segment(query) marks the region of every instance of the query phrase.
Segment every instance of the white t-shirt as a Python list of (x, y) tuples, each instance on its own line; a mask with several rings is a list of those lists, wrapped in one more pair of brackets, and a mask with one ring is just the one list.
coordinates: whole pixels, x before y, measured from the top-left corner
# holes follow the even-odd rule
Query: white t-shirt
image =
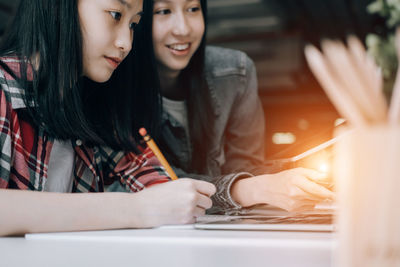
[(184, 127), (187, 137), (189, 137), (189, 132), (188, 115), (186, 101), (179, 101), (173, 100), (163, 97), (163, 109)]
[(55, 140), (53, 144), (52, 149), (50, 155), (48, 171), (48, 176), (47, 180), (45, 184), (45, 191), (52, 192), (71, 193), (72, 189), (73, 176), (75, 152), (70, 141), (59, 141)]

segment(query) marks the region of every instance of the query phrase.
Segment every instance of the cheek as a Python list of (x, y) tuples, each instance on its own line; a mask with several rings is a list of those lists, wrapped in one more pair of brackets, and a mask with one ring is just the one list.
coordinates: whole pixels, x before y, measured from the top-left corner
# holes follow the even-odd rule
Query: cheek
[(201, 41), (203, 37), (205, 30), (205, 26), (203, 20), (199, 21), (195, 21), (195, 23), (193, 23), (193, 32), (195, 33), (198, 40)]
[(85, 44), (87, 52), (92, 53), (104, 46), (108, 44), (112, 40), (111, 36), (115, 29), (114, 29), (104, 21), (104, 17), (96, 14), (89, 19), (84, 22), (82, 28), (82, 35), (83, 43)]
[[(161, 44), (165, 38), (167, 30), (166, 32), (166, 28), (168, 27), (153, 26), (152, 33), (153, 45), (155, 48)], [(154, 22), (154, 25), (162, 25), (162, 23), (160, 22)]]
[(87, 37), (86, 42), (88, 46), (94, 49), (97, 47), (101, 47), (110, 42), (111, 39), (110, 36), (109, 32), (111, 32), (111, 30), (106, 28), (107, 27), (99, 27), (100, 29), (93, 27), (93, 31), (87, 34)]

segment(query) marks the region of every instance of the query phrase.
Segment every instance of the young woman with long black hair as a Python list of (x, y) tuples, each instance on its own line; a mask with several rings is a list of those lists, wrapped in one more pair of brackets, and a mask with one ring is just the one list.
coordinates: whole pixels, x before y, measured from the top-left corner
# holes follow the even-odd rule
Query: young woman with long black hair
[[(1, 146), (0, 177), (0, 236), (30, 232), (84, 230), (157, 226), (163, 224), (172, 224), (193, 222), (195, 217), (203, 214), (211, 205), (210, 197), (216, 188), (210, 183), (188, 179), (165, 183), (169, 178), (151, 151), (138, 145), (137, 130), (144, 125), (151, 132), (158, 119), (158, 93), (156, 87), (148, 86), (147, 91), (138, 89), (138, 84), (150, 77), (152, 67), (130, 53), (135, 31), (134, 53), (146, 54), (141, 37), (140, 20), (143, 8), (143, 0), (21, 0), (15, 19), (0, 49), (0, 142)], [(109, 192), (115, 183), (135, 194)], [(88, 192), (101, 192), (94, 195)]]
[(257, 90), (256, 70), (252, 61), (242, 52), (229, 49), (207, 46), (205, 42), (207, 13), (207, 0), (153, 0), (153, 10), (144, 13), (145, 34), (152, 32), (152, 42), (159, 79), (159, 84), (163, 98), (163, 117), (161, 146), (167, 158), (174, 166), (179, 177), (192, 177), (212, 182), (217, 185), (217, 192), (214, 196), (215, 207), (222, 207), (222, 211), (230, 211), (257, 204), (266, 203), (289, 210), (295, 210), (311, 207), (321, 200), (332, 198), (334, 193), (314, 182), (325, 176), (313, 170), (301, 168), (283, 171), (275, 174), (265, 174), (270, 170), (263, 166), (264, 156), (264, 117)]

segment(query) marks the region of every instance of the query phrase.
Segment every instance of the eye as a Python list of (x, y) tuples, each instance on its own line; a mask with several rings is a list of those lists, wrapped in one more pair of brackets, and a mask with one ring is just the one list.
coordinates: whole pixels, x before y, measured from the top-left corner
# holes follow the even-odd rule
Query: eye
[(113, 18), (114, 19), (118, 21), (121, 19), (122, 15), (120, 12), (112, 11), (109, 12), (110, 14)]
[(166, 15), (171, 13), (172, 12), (168, 9), (163, 9), (155, 11), (155, 14), (162, 15)]
[(189, 12), (193, 12), (193, 13), (201, 10), (200, 7), (192, 7), (194, 8), (189, 8), (188, 10)]

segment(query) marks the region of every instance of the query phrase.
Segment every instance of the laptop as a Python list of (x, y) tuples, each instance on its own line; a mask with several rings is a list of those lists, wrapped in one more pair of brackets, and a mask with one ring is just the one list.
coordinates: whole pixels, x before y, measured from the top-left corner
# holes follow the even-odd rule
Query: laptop
[(336, 208), (333, 203), (322, 203), (316, 206), (313, 210), (300, 212), (289, 212), (267, 205), (259, 205), (248, 213), (241, 215), (207, 215), (199, 217), (194, 225), (194, 229), (211, 230), (232, 230), (279, 231), (298, 231), (327, 232), (331, 232), (335, 230), (334, 220), (334, 216)]

